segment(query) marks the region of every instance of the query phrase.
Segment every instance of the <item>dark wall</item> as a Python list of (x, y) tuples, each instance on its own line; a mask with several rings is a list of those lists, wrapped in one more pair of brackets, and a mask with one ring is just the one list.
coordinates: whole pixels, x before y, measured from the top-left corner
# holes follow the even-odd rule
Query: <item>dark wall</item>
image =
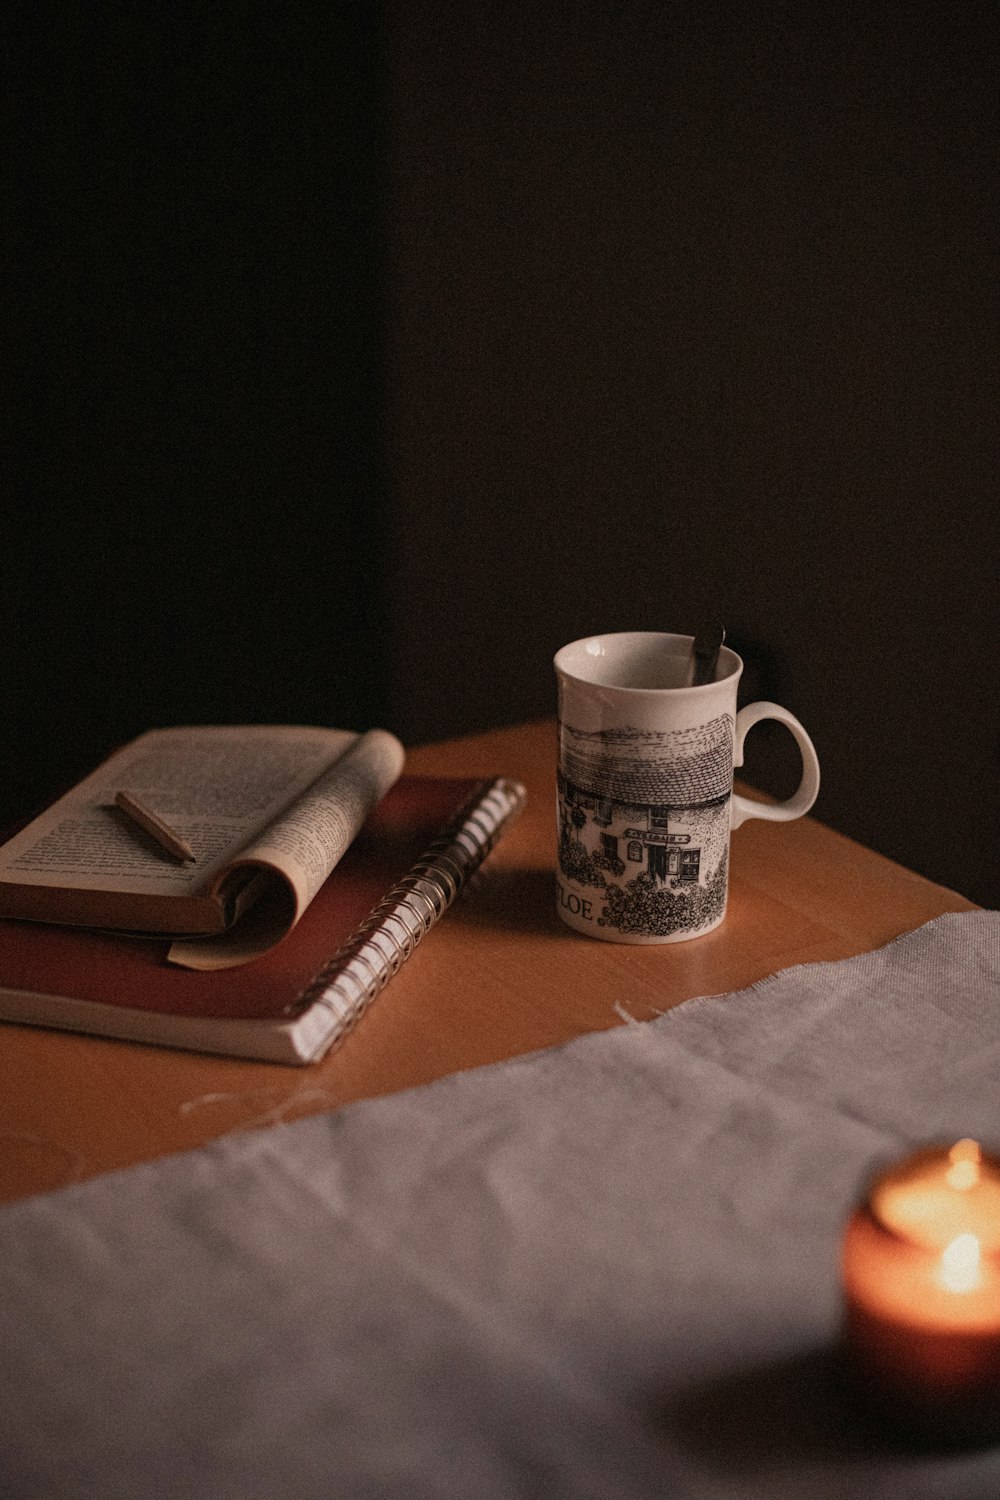
[(363, 727), (382, 716), (381, 409), (382, 78), (377, 7), (295, 5), (87, 7), (16, 7), (5, 19), (5, 82), (7, 375), (0, 620), (1, 801), (6, 819), (88, 768), (116, 743), (156, 723), (286, 720)]
[[(112, 19), (84, 6), (18, 7), (5, 20), (5, 447), (0, 539), (0, 818), (5, 820), (84, 771), (118, 741), (153, 724), (259, 719), (388, 726), (416, 741), (552, 712), (552, 652), (575, 635), (608, 628), (691, 628), (717, 614), (748, 661), (743, 697), (773, 696), (803, 717), (824, 763), (819, 817), (982, 901), (1000, 903), (995, 847), (1000, 751), (997, 693), (995, 7), (735, 4), (595, 0), (581, 7), (394, 0), (374, 6), (147, 7)], [(779, 791), (793, 774), (780, 730), (751, 737), (751, 776)]]
[[(1000, 903), (995, 846), (1000, 808), (996, 484), (996, 10), (991, 6), (747, 5), (596, 0), (580, 8), (519, 3), (481, 8), (400, 0), (390, 9), (391, 163), (390, 395), (394, 509), (391, 713), (408, 737), (429, 738), (553, 711), (552, 651), (575, 636), (618, 627), (692, 630), (703, 617), (721, 617), (749, 663), (743, 698), (772, 696), (800, 715), (815, 739), (825, 775), (817, 816), (984, 903)], [(759, 784), (781, 791), (791, 775), (781, 730), (752, 736), (747, 768)]]

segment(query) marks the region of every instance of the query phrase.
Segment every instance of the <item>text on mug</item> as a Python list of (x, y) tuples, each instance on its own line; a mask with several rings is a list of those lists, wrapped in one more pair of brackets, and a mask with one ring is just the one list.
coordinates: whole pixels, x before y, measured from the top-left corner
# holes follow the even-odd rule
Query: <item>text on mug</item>
[(558, 896), (560, 905), (571, 913), (589, 921), (594, 920), (592, 908), (593, 904), (590, 899), (582, 898), (575, 894), (566, 890), (561, 883), (557, 881)]

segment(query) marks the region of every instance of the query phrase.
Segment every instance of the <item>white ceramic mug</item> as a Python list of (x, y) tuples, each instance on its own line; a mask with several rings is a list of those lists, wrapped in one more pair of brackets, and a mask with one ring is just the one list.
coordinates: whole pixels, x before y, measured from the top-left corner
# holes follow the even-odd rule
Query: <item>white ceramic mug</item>
[[(721, 648), (714, 681), (689, 687), (693, 637), (655, 632), (628, 632), (593, 636), (567, 644), (554, 657), (559, 693), (557, 910), (569, 927), (607, 941), (637, 944), (677, 942), (705, 934), (722, 922), (727, 904), (730, 831), (750, 817), (784, 821), (801, 817), (813, 806), (819, 787), (819, 763), (808, 733), (792, 714), (772, 702), (756, 702), (737, 711), (737, 687), (744, 664), (733, 650)], [(752, 725), (768, 717), (788, 726), (802, 754), (802, 778), (796, 793), (786, 801), (764, 804), (733, 792), (733, 771), (743, 763), (743, 739)]]

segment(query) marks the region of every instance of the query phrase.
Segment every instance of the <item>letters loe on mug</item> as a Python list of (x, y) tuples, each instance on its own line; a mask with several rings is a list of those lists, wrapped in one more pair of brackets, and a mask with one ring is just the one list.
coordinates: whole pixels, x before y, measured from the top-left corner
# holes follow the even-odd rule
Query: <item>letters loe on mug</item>
[(567, 891), (560, 881), (556, 881), (559, 903), (562, 908), (587, 921), (595, 920), (592, 901)]

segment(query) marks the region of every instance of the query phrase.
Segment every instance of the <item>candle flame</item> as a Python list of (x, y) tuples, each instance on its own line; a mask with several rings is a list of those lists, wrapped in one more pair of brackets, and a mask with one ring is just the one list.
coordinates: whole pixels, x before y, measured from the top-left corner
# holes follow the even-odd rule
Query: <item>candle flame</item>
[(980, 1261), (981, 1249), (978, 1237), (971, 1233), (963, 1233), (956, 1237), (942, 1252), (938, 1279), (947, 1290), (958, 1293), (973, 1291), (980, 1283)]
[(949, 1166), (946, 1173), (946, 1180), (949, 1186), (960, 1191), (968, 1191), (979, 1182), (982, 1155), (980, 1145), (974, 1140), (966, 1138), (957, 1142), (948, 1152)]

